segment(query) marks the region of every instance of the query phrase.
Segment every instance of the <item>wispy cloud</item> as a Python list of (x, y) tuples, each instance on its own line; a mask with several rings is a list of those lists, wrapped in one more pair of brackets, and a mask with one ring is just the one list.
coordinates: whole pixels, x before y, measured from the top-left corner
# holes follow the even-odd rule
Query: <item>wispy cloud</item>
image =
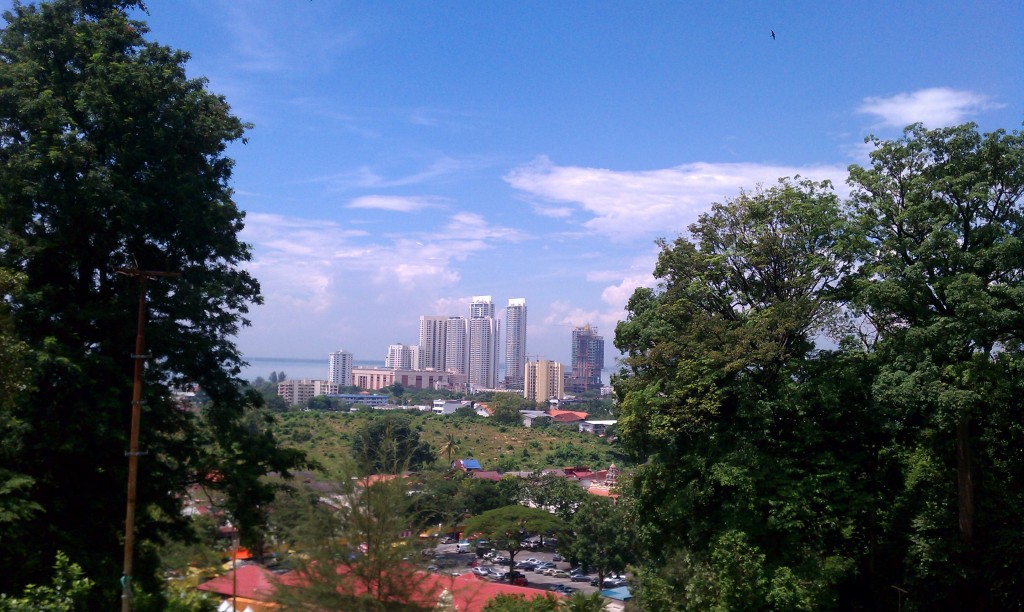
[(362, 166), (353, 170), (348, 170), (324, 176), (313, 178), (304, 182), (313, 183), (325, 183), (330, 189), (337, 190), (360, 189), (379, 189), (401, 187), (425, 183), (435, 179), (451, 175), (463, 170), (466, 166), (462, 161), (447, 156), (443, 156), (431, 162), (426, 168), (413, 173), (389, 177), (369, 166)]
[(371, 209), (398, 212), (414, 212), (428, 208), (433, 208), (441, 205), (441, 198), (425, 196), (393, 196), (371, 195), (357, 198), (351, 201), (346, 207), (356, 209)]
[(866, 97), (857, 112), (876, 116), (881, 120), (882, 124), (901, 128), (919, 121), (932, 129), (961, 123), (971, 116), (985, 110), (1000, 108), (1006, 105), (993, 102), (988, 96), (974, 92), (957, 90), (944, 87), (922, 89), (907, 93), (901, 93), (888, 97)]
[(841, 190), (847, 174), (845, 167), (825, 165), (798, 167), (748, 163), (717, 164), (701, 162), (687, 164), (665, 169), (631, 172), (589, 167), (557, 166), (544, 156), (531, 163), (514, 169), (504, 177), (507, 182), (533, 199), (535, 207), (544, 208), (555, 202), (559, 206), (551, 206), (557, 215), (564, 215), (564, 203), (574, 204), (592, 217), (582, 225), (593, 232), (604, 235), (615, 241), (624, 241), (680, 234), (715, 202), (720, 202), (737, 195), (741, 189), (751, 189), (760, 184), (774, 184), (779, 177), (798, 175), (817, 180), (830, 179)]
[(346, 228), (334, 221), (291, 218), (279, 215), (254, 213), (248, 215), (241, 238), (253, 246), (254, 258), (248, 267), (259, 277), (269, 308), (275, 302), (305, 307), (317, 312), (326, 311), (356, 284), (374, 288), (380, 294), (392, 292), (407, 296), (410, 290), (452, 286), (461, 279), (457, 264), (500, 243), (524, 238), (517, 230), (489, 224), (479, 215), (464, 213), (452, 216), (442, 228), (417, 234), (386, 237)]

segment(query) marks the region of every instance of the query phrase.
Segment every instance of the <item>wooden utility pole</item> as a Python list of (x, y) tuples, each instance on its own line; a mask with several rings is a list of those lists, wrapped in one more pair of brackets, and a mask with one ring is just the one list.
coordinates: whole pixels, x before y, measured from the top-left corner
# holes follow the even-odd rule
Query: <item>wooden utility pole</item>
[(179, 277), (181, 273), (173, 272), (147, 271), (135, 269), (118, 269), (116, 272), (139, 280), (139, 292), (137, 318), (137, 332), (135, 350), (131, 356), (134, 360), (134, 370), (129, 451), (127, 452), (128, 464), (127, 505), (125, 527), (125, 539), (122, 583), (122, 612), (132, 612), (132, 587), (131, 583), (134, 547), (134, 531), (139, 450), (138, 449), (141, 413), (144, 361), (148, 356), (144, 354), (145, 348), (144, 335), (145, 321), (146, 283), (147, 279), (161, 277)]

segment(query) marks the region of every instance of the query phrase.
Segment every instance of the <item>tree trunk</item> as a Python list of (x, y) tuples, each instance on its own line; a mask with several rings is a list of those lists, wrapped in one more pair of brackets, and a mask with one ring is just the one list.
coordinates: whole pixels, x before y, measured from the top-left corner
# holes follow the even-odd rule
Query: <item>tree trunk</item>
[(975, 514), (974, 489), (974, 471), (971, 456), (969, 422), (967, 418), (963, 416), (956, 425), (956, 446), (957, 458), (958, 492), (959, 526), (961, 539), (969, 548), (973, 545)]

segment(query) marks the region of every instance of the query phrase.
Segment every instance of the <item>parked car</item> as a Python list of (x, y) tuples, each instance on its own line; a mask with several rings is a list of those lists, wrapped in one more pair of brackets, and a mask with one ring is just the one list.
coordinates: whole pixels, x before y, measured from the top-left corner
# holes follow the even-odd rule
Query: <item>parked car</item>
[(561, 578), (565, 579), (570, 578), (569, 573), (564, 570), (554, 569), (550, 575), (552, 577), (557, 578)]
[[(571, 574), (569, 579), (573, 582), (591, 582), (591, 577), (585, 574)], [(596, 587), (596, 578), (594, 583)]]
[(557, 553), (553, 555), (552, 560), (555, 562), (559, 562), (563, 560), (561, 556)]
[(477, 566), (477, 567), (472, 568), (472, 571), (475, 575), (485, 577), (490, 574), (489, 570), (485, 568)]

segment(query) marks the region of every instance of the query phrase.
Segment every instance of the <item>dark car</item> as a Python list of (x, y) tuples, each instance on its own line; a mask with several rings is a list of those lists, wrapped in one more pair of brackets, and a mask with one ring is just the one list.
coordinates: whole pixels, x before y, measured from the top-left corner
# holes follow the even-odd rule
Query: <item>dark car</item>
[[(569, 579), (573, 582), (591, 582), (591, 576), (584, 574), (572, 574)], [(596, 580), (595, 578), (592, 584), (596, 586)]]

